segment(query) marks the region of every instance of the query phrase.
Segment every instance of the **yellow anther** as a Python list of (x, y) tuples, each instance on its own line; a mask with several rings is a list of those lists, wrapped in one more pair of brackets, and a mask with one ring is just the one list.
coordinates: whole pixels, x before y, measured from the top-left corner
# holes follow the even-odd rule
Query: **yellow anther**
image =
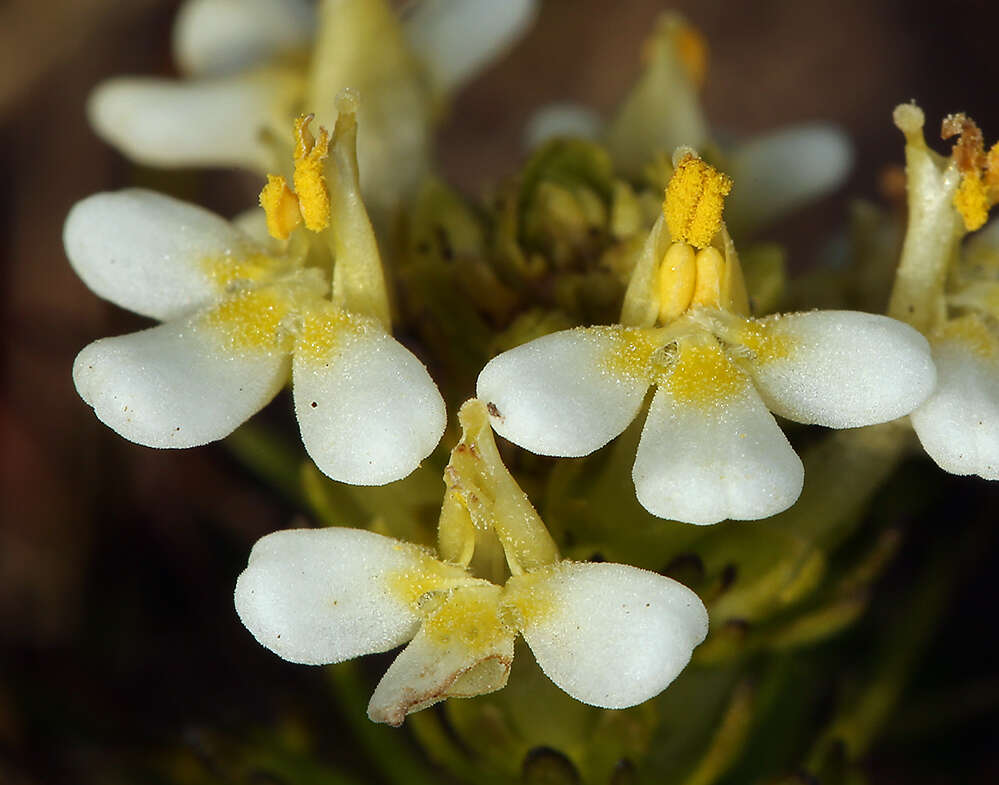
[(273, 238), (286, 240), (301, 221), (301, 214), (299, 208), (299, 201), (295, 194), (288, 186), (284, 176), (268, 175), (268, 182), (259, 194), (259, 204), (265, 210), (268, 232)]
[(962, 113), (947, 116), (942, 122), (941, 137), (946, 140), (954, 136), (958, 137), (950, 155), (963, 177), (953, 200), (955, 208), (961, 215), (966, 229), (972, 232), (985, 224), (989, 210), (999, 199), (999, 144), (995, 145), (986, 153), (982, 134), (976, 123)]
[(308, 127), (314, 116), (306, 115), (298, 118), (295, 122), (295, 132), (296, 142), (294, 154), (295, 166), (293, 179), (298, 197), (300, 210), (307, 228), (318, 233), (328, 227), (330, 219), (330, 198), (324, 175), (324, 162), (328, 155), (330, 137), (326, 128), (320, 127), (318, 140), (314, 137)]
[(697, 248), (706, 248), (721, 226), (725, 196), (731, 191), (732, 180), (696, 156), (687, 154), (678, 162), (667, 186), (663, 206), (667, 227), (673, 240), (686, 243)]
[(701, 307), (724, 308), (729, 304), (723, 301), (727, 293), (723, 290), (728, 287), (723, 286), (725, 267), (725, 262), (718, 250), (714, 248), (707, 248), (698, 252), (696, 259), (696, 286), (691, 301), (691, 307)]
[(689, 308), (695, 289), (696, 269), (694, 248), (684, 243), (673, 243), (664, 256), (659, 272), (659, 295), (660, 304), (659, 319), (661, 323), (667, 324), (678, 318)]

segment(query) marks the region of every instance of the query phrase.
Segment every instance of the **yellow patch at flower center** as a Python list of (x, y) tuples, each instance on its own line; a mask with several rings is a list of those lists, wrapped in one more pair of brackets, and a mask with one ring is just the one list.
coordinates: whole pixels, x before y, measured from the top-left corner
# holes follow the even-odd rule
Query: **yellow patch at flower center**
[(243, 257), (231, 256), (211, 256), (203, 258), (200, 263), (202, 268), (208, 275), (218, 291), (223, 292), (234, 283), (242, 281), (250, 283), (257, 283), (267, 278), (274, 272), (275, 262), (271, 257), (260, 253), (253, 253)]
[(672, 395), (676, 401), (708, 407), (729, 401), (740, 393), (747, 383), (746, 377), (736, 368), (717, 343), (696, 344), (681, 342), (677, 359), (671, 370), (666, 373), (661, 383)]
[(434, 612), (424, 621), (423, 630), (430, 640), (441, 646), (458, 646), (474, 654), (484, 653), (496, 648), (498, 643), (511, 636), (514, 632), (501, 620), (499, 600), (500, 586), (477, 586), (459, 588)]
[(794, 345), (792, 337), (775, 329), (775, 324), (780, 316), (762, 320), (748, 321), (738, 333), (736, 339), (738, 343), (751, 351), (756, 362), (766, 363), (786, 358), (790, 355)]
[(340, 309), (328, 303), (308, 311), (303, 321), (302, 329), (295, 347), (296, 356), (314, 362), (326, 361), (341, 342), (359, 334), (367, 328), (366, 323), (357, 317), (353, 317)]
[(290, 351), (292, 335), (283, 327), (294, 310), (293, 299), (276, 287), (244, 292), (222, 302), (206, 316), (206, 324), (218, 332), (231, 350)]

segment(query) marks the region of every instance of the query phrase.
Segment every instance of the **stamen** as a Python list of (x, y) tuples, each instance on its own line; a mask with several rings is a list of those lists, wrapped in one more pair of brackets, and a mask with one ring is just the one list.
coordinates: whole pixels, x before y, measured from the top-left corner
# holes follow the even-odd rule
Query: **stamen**
[(951, 156), (962, 176), (961, 182), (954, 196), (954, 205), (963, 218), (965, 228), (970, 232), (986, 224), (989, 210), (999, 199), (999, 144), (994, 145), (986, 154), (982, 132), (974, 121), (962, 113), (948, 115), (942, 122), (941, 138), (945, 140), (958, 136), (952, 151)]
[(330, 219), (330, 198), (324, 175), (324, 162), (328, 155), (330, 137), (328, 132), (324, 127), (320, 127), (318, 140), (314, 137), (308, 126), (314, 118), (312, 114), (298, 118), (295, 122), (296, 145), (294, 155), (295, 163), (294, 182), (299, 201), (301, 213), (307, 228), (317, 233), (328, 227)]
[(700, 249), (707, 247), (721, 226), (724, 198), (731, 190), (732, 180), (693, 154), (687, 154), (677, 163), (666, 189), (663, 211), (671, 237), (676, 242), (683, 242)]
[(286, 240), (294, 229), (301, 223), (301, 216), (298, 199), (294, 192), (289, 188), (284, 177), (275, 175), (268, 175), (268, 182), (259, 194), (259, 202), (266, 215), (268, 234), (277, 239)]

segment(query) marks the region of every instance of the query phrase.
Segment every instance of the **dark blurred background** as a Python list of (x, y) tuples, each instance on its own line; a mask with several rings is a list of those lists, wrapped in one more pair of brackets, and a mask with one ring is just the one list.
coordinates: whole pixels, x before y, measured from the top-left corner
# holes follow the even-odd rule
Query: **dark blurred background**
[[(0, 783), (119, 782), (113, 771), (161, 756), (174, 766), (171, 749), (179, 746), (210, 767), (218, 740), (290, 709), (338, 732), (334, 706), (316, 689), (318, 670), (286, 667), (250, 639), (231, 610), (231, 587), (255, 538), (288, 524), (297, 513), (268, 494), (219, 446), (180, 452), (155, 451), (126, 443), (99, 423), (73, 390), (69, 369), (76, 352), (92, 339), (137, 328), (141, 321), (100, 301), (74, 276), (62, 252), (61, 225), (70, 205), (92, 192), (138, 183), (178, 187), (229, 214), (249, 204), (258, 185), (250, 178), (212, 173), (158, 173), (137, 169), (95, 137), (84, 120), (85, 95), (101, 79), (123, 73), (173, 75), (168, 34), (177, 3), (163, 0), (9, 0), (0, 6), (0, 120), (2, 280), (3, 380), (0, 404)], [(522, 124), (537, 107), (554, 100), (578, 100), (609, 113), (638, 72), (638, 49), (660, 10), (678, 7), (706, 34), (712, 52), (704, 100), (713, 129), (749, 134), (800, 121), (825, 120), (841, 123), (856, 143), (859, 162), (847, 188), (771, 231), (772, 240), (791, 240), (799, 268), (846, 217), (847, 193), (877, 200), (879, 175), (886, 165), (902, 163), (902, 139), (890, 120), (894, 104), (915, 97), (926, 111), (930, 130), (947, 111), (966, 111), (979, 122), (989, 143), (999, 137), (999, 59), (996, 55), (999, 4), (962, 2), (921, 5), (895, 0), (659, 3), (651, 0), (548, 0), (532, 33), (458, 97), (439, 141), (443, 171), (468, 194), (480, 193), (519, 163)], [(992, 564), (985, 558), (960, 586), (935, 656), (951, 663), (963, 646), (988, 670), (997, 653)], [(968, 693), (975, 706), (946, 747), (980, 783), (999, 781), (993, 726), (999, 718), (999, 681), (994, 674)], [(913, 759), (911, 750), (888, 743), (876, 749), (871, 762), (875, 782), (950, 783), (944, 761)], [(998, 501), (994, 489), (968, 479), (945, 485), (963, 503), (944, 517)], [(961, 519), (940, 522), (961, 537)]]

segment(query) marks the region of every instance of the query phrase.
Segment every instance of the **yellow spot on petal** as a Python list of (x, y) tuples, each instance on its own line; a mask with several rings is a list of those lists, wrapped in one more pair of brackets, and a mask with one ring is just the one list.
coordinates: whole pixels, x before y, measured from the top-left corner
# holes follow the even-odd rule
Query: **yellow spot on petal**
[(206, 324), (220, 334), (230, 350), (240, 351), (253, 350), (290, 352), (293, 339), (286, 326), (289, 318), (293, 316), (295, 310), (293, 298), (278, 287), (269, 287), (244, 292), (222, 302), (205, 316)]
[(738, 331), (734, 337), (737, 342), (752, 352), (754, 361), (763, 364), (786, 358), (791, 354), (795, 343), (793, 337), (777, 328), (781, 317), (777, 315), (769, 318), (754, 320), (747, 320), (744, 326)]
[(204, 257), (200, 263), (202, 268), (208, 275), (218, 291), (225, 292), (227, 288), (238, 282), (257, 283), (264, 281), (274, 275), (278, 266), (276, 262), (272, 257), (259, 253), (252, 253), (245, 256), (229, 255)]
[(326, 362), (339, 344), (361, 334), (369, 329), (379, 329), (374, 323), (349, 314), (329, 302), (310, 309), (304, 316), (301, 331), (295, 346), (296, 356), (313, 362)]
[(676, 362), (666, 374), (661, 383), (672, 395), (676, 401), (706, 407), (715, 407), (726, 403), (741, 393), (748, 383), (746, 376), (734, 365), (717, 343), (696, 343), (680, 340)]
[(732, 185), (731, 179), (696, 156), (688, 154), (678, 162), (667, 186), (663, 206), (663, 210), (669, 232), (674, 241), (683, 242), (698, 248), (706, 248), (721, 226), (724, 198), (730, 192)]
[[(414, 612), (429, 611), (434, 604), (436, 593), (438, 603), (443, 600), (444, 594), (456, 581), (460, 581), (466, 577), (464, 570), (444, 563), (429, 555), (420, 553), (416, 564), (410, 568), (393, 572), (386, 577), (386, 584), (390, 593)], [(399, 548), (418, 552), (417, 547), (399, 544)]]
[(547, 583), (554, 573), (556, 576), (561, 569), (561, 563), (551, 567), (512, 577), (506, 583), (501, 607), (504, 619), (515, 629), (522, 630), (537, 622), (542, 621), (556, 610), (560, 606)]
[(652, 356), (661, 344), (656, 340), (657, 331), (638, 328), (602, 327), (585, 328), (585, 332), (595, 336), (605, 336), (611, 338), (611, 347), (604, 357), (604, 370), (616, 376), (631, 380), (651, 380), (653, 372)]
[(295, 132), (296, 142), (294, 155), (295, 167), (293, 179), (301, 213), (307, 228), (315, 232), (321, 231), (329, 226), (330, 216), (330, 195), (325, 181), (324, 162), (328, 156), (330, 136), (325, 127), (320, 127), (318, 140), (308, 129), (314, 115), (300, 116), (295, 123)]
[(982, 319), (976, 315), (970, 314), (949, 321), (936, 331), (933, 337), (934, 341), (946, 340), (959, 342), (980, 358), (992, 360), (999, 357), (999, 340)]
[(294, 192), (289, 188), (284, 177), (273, 175), (268, 175), (268, 182), (259, 194), (259, 202), (266, 214), (268, 234), (277, 239), (286, 240), (301, 221), (301, 216), (298, 199)]

